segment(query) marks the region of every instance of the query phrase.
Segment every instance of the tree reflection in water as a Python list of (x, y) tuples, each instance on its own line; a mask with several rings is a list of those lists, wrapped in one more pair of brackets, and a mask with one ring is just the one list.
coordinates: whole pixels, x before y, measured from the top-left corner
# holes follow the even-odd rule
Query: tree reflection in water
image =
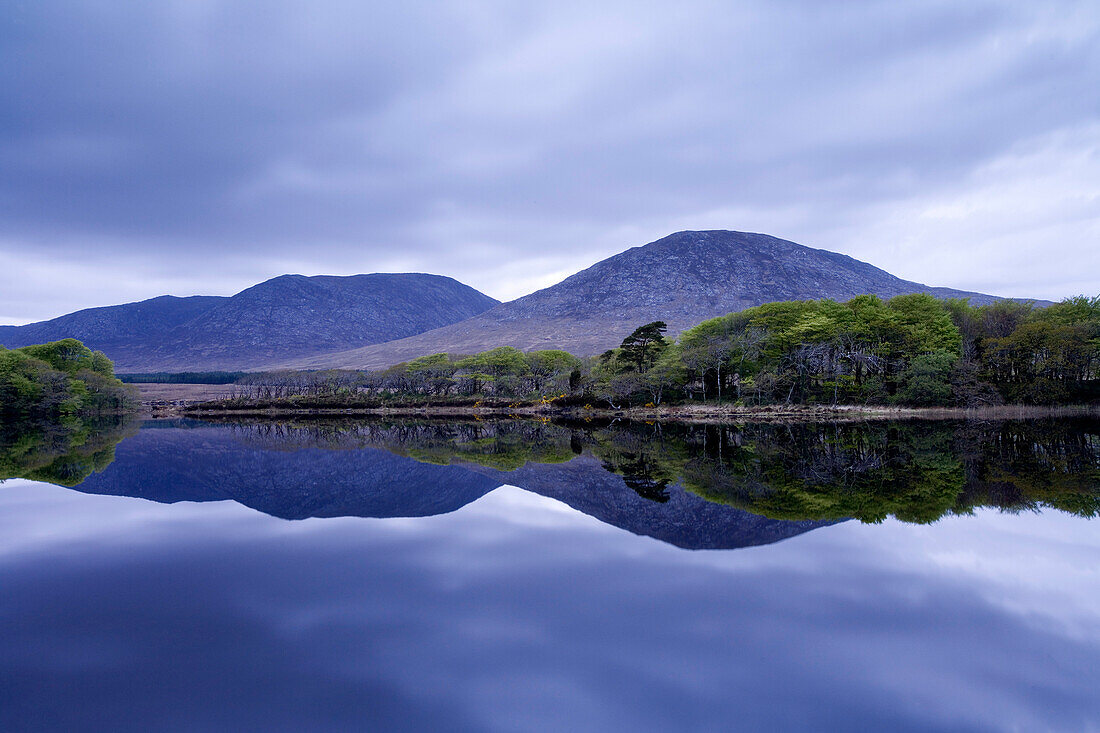
[[(324, 451), (381, 449), (419, 464), (455, 468), (435, 480), (448, 480), (472, 470), (503, 483), (530, 483), (532, 471), (541, 466), (541, 482), (553, 466), (562, 466), (558, 483), (580, 482), (571, 495), (602, 484), (597, 474), (616, 476), (640, 498), (666, 504), (674, 487), (698, 497), (772, 519), (829, 521), (853, 518), (877, 523), (891, 516), (906, 522), (923, 523), (989, 506), (1012, 512), (1052, 508), (1089, 518), (1100, 514), (1100, 420), (1092, 418), (979, 422), (944, 421), (705, 424), (519, 420), (352, 420), (304, 419), (219, 423), (173, 422), (174, 429), (211, 428), (258, 452), (259, 463), (243, 463), (235, 476), (223, 475), (210, 484), (229, 492), (235, 482), (246, 488), (251, 478), (239, 470), (265, 471), (262, 455), (320, 449)], [(19, 477), (76, 487), (112, 462), (115, 444), (134, 431), (131, 423), (115, 422), (0, 426), (0, 478)], [(210, 460), (209, 445), (201, 457), (179, 458), (181, 474), (208, 471), (197, 464)], [(406, 492), (396, 465), (393, 485), (375, 491)], [(142, 469), (142, 486), (155, 484), (155, 476)], [(112, 491), (134, 493), (135, 487), (116, 483)], [(164, 456), (150, 470), (167, 470)], [(308, 466), (296, 465), (295, 471), (308, 473)]]
[(92, 419), (72, 417), (51, 421), (0, 421), (0, 481), (12, 478), (20, 478), (71, 487), (78, 485), (94, 473), (103, 471), (114, 459), (116, 446), (126, 437), (137, 430), (137, 422), (131, 416), (109, 416)]
[(677, 484), (706, 499), (776, 519), (825, 520), (852, 518), (875, 523), (891, 516), (906, 522), (928, 523), (950, 514), (966, 514), (983, 505), (1013, 512), (1053, 508), (1089, 518), (1100, 513), (1100, 421), (1088, 418), (1049, 420), (980, 422), (934, 421), (702, 425), (633, 423), (554, 423), (520, 420), (484, 421), (408, 421), (256, 423), (238, 429), (250, 431), (252, 439), (342, 447), (373, 445), (419, 461), (446, 465), (467, 463), (509, 472), (529, 463), (546, 464), (567, 462), (579, 454), (590, 454), (641, 496), (656, 502), (668, 501), (668, 487)]

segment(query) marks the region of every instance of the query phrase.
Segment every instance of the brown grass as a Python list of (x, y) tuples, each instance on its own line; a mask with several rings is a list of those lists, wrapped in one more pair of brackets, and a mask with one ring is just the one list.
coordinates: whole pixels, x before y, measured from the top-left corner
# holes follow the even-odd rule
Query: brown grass
[(136, 383), (132, 385), (138, 389), (139, 401), (142, 406), (153, 411), (162, 411), (168, 408), (176, 408), (231, 396), (236, 385), (137, 383)]

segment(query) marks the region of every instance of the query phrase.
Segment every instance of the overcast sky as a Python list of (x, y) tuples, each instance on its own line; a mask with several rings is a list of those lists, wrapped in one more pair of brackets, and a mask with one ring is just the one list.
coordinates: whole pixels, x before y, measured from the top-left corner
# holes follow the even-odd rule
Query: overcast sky
[(620, 251), (681, 229), (717, 228), (758, 231), (855, 256), (908, 279), (999, 294), (1049, 298), (1100, 293), (1100, 2), (847, 1), (494, 3), (222, 2), (216, 0), (67, 2), (6, 0), (0, 20), (0, 323), (24, 323), (87, 307), (171, 294), (229, 294), (274, 275), (419, 270), (450, 275), (502, 300), (520, 296)]

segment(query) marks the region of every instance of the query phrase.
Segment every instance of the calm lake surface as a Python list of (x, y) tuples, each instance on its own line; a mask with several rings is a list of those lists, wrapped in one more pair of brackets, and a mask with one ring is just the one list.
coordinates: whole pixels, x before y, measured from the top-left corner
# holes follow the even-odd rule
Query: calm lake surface
[(1100, 731), (1100, 497), (1100, 421), (1080, 419), (1030, 422), (695, 426), (524, 422), (338, 422), (218, 424), (176, 420), (100, 427), (75, 436), (28, 430), (0, 435), (4, 470), (19, 477), (0, 484), (0, 730), (399, 730), (464, 731), (591, 730)]

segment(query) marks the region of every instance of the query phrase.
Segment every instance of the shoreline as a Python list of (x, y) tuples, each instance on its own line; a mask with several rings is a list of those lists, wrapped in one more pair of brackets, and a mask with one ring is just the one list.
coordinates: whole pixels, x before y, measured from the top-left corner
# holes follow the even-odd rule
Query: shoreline
[(974, 408), (843, 405), (828, 406), (780, 405), (749, 407), (726, 405), (680, 405), (663, 407), (591, 408), (558, 407), (551, 405), (503, 406), (436, 405), (428, 406), (346, 407), (258, 407), (224, 408), (196, 403), (171, 411), (187, 417), (231, 417), (348, 416), (444, 418), (450, 417), (473, 418), (489, 417), (500, 418), (583, 420), (588, 419), (705, 423), (789, 421), (873, 421), (912, 419), (923, 420), (994, 420), (1089, 416), (1100, 416), (1100, 406), (1070, 406), (1050, 407), (1023, 405), (1011, 405)]

